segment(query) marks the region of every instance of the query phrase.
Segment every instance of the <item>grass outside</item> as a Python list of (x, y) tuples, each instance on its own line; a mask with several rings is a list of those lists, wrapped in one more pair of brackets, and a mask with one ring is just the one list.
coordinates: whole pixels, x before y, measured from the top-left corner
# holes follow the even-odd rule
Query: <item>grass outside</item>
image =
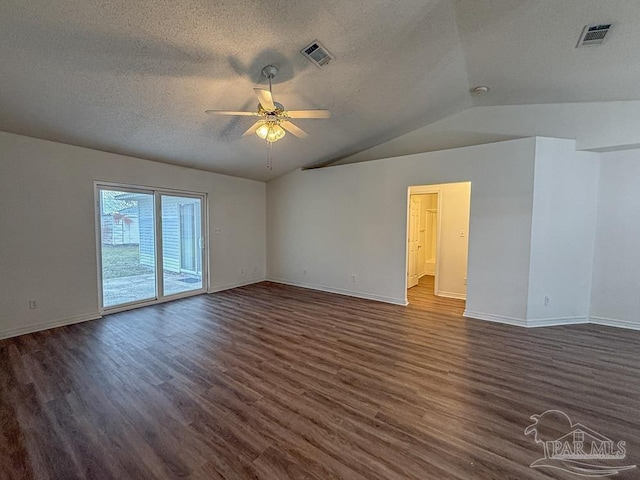
[(116, 246), (102, 245), (102, 257), (103, 279), (118, 278), (153, 273), (154, 269), (140, 264), (139, 245), (128, 245)]

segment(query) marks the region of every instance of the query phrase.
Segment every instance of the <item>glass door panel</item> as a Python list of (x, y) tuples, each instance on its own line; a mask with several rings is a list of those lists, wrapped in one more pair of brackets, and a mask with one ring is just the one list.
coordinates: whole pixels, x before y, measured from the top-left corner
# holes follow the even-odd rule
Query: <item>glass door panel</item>
[(161, 214), (161, 229), (163, 280), (163, 296), (169, 296), (203, 289), (203, 257), (202, 214), (203, 203), (201, 197), (180, 196), (160, 194)]
[(108, 308), (157, 299), (156, 279), (156, 247), (154, 193), (140, 191), (128, 191), (99, 187), (99, 208), (100, 250), (102, 301), (102, 308)]

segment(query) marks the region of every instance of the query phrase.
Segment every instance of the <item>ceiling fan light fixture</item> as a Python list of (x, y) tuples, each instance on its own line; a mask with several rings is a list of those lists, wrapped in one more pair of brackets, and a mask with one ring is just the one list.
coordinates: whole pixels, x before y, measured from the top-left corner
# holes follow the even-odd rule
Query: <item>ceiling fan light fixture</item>
[(266, 122), (261, 125), (256, 129), (256, 133), (258, 137), (265, 140), (270, 143), (274, 143), (284, 137), (286, 133), (284, 129), (276, 122)]

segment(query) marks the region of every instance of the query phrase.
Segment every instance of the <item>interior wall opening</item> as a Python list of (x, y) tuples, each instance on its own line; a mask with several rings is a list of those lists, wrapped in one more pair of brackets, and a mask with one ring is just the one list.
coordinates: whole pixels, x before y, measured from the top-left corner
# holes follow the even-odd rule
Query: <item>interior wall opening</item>
[(413, 186), (409, 188), (407, 215), (407, 261), (406, 276), (407, 300), (410, 305), (430, 310), (447, 311), (461, 314), (464, 310), (466, 297), (470, 204), (471, 182), (460, 182), (459, 183)]

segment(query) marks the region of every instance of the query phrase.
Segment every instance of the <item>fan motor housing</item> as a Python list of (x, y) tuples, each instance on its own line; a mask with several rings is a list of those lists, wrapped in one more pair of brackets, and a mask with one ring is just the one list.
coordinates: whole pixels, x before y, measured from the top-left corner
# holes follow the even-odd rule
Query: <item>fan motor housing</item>
[(277, 75), (278, 71), (277, 67), (273, 65), (266, 65), (262, 70), (262, 74), (267, 78), (273, 78)]

